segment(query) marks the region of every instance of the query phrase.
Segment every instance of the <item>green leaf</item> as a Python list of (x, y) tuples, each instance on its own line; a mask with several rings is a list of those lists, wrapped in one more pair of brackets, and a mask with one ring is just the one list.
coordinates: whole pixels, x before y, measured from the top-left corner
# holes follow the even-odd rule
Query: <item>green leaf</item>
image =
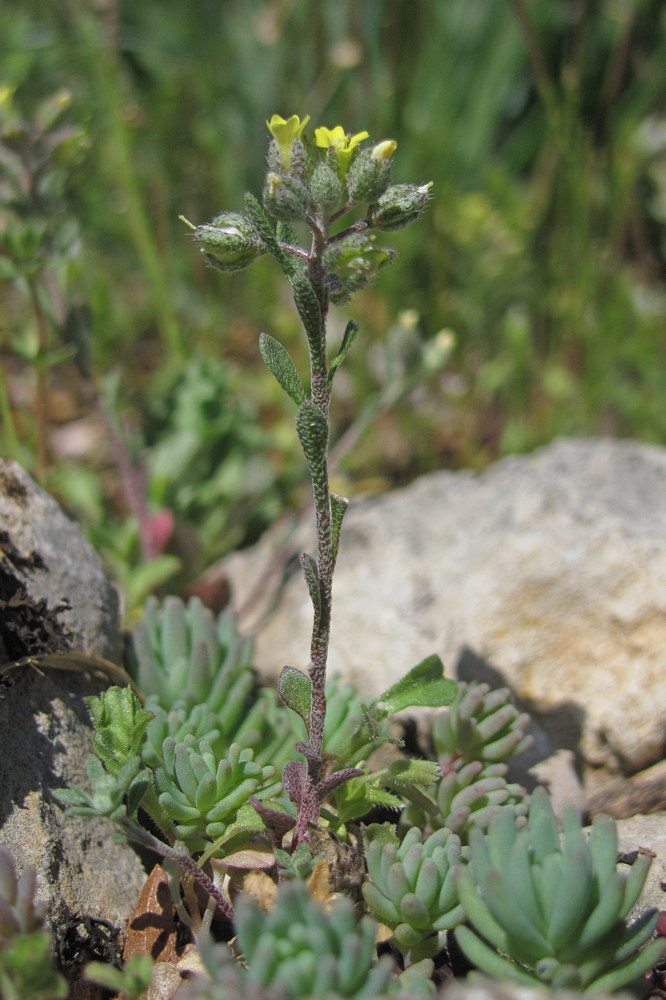
[(417, 706), (438, 707), (450, 704), (456, 695), (457, 685), (455, 681), (444, 678), (443, 673), (444, 669), (440, 656), (432, 654), (410, 670), (403, 678), (385, 692), (376, 702), (376, 707), (381, 708), (389, 715), (409, 707)]
[(355, 338), (359, 328), (358, 324), (353, 321), (349, 321), (345, 330), (342, 341), (337, 353), (333, 359), (330, 366), (328, 376), (328, 384), (330, 389), (335, 372), (344, 359)]
[(320, 480), (322, 475), (328, 440), (328, 426), (326, 418), (319, 408), (309, 400), (306, 399), (299, 407), (296, 420), (296, 426), (298, 435), (312, 479), (316, 482)]
[(311, 680), (302, 670), (286, 665), (282, 670), (278, 679), (278, 692), (284, 703), (302, 718), (308, 730), (311, 704)]
[(291, 357), (282, 344), (268, 334), (261, 333), (259, 343), (261, 355), (268, 368), (283, 389), (298, 406), (305, 400), (305, 392)]
[(302, 553), (300, 557), (301, 564), (312, 602), (316, 621), (319, 621), (321, 614), (321, 594), (319, 582), (319, 577), (317, 565), (313, 557), (306, 553)]
[(392, 844), (397, 848), (399, 845), (400, 841), (395, 831), (394, 825), (389, 823), (372, 823), (363, 832), (363, 840), (366, 853), (368, 845), (371, 843), (379, 842), (383, 848), (388, 844)]
[(319, 367), (323, 368), (324, 362), (322, 338), (322, 313), (321, 306), (307, 273), (304, 269), (299, 269), (290, 276), (290, 281), (296, 305), (308, 338), (311, 355), (317, 362)]
[(153, 960), (150, 955), (135, 954), (129, 958), (122, 971), (107, 964), (92, 961), (85, 966), (86, 978), (117, 993), (121, 993), (128, 1000), (138, 1000), (149, 987), (152, 976)]
[[(294, 226), (290, 223), (278, 220), (276, 230), (276, 236), (278, 243), (287, 244), (293, 246), (298, 246), (298, 238)], [(282, 252), (282, 256), (281, 263), (284, 271), (288, 278), (295, 273), (301, 263), (298, 255)]]
[(427, 787), (437, 780), (439, 773), (439, 767), (435, 761), (420, 759), (401, 758), (392, 762), (387, 767), (376, 773), (380, 782), (390, 788), (399, 792), (408, 786), (417, 787)]
[(179, 572), (182, 564), (179, 557), (169, 554), (165, 554), (144, 563), (132, 570), (124, 584), (128, 606), (135, 607), (142, 605), (148, 596), (158, 587), (164, 584)]
[(7, 1000), (55, 1000), (69, 996), (67, 987), (63, 978), (53, 969), (52, 946), (52, 936), (47, 930), (21, 934), (4, 945), (0, 953), (0, 991)]
[(341, 495), (331, 492), (330, 497), (331, 504), (333, 555), (334, 563), (337, 558), (340, 534), (342, 522), (349, 505), (349, 500)]
[(250, 193), (245, 193), (245, 208), (257, 234), (271, 254), (285, 267), (285, 255), (279, 247), (277, 240), (266, 215), (258, 200)]

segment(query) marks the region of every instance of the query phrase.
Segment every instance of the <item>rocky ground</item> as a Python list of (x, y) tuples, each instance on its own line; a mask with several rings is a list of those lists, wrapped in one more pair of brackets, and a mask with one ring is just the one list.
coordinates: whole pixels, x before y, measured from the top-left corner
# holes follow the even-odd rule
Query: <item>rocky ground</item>
[[(656, 853), (650, 887), (642, 904), (664, 908), (662, 883), (666, 875), (665, 759), (666, 711), (666, 450), (634, 443), (602, 439), (558, 442), (532, 455), (505, 459), (482, 474), (433, 472), (404, 489), (353, 506), (345, 522), (336, 581), (331, 666), (369, 693), (379, 693), (428, 653), (439, 652), (453, 675), (508, 685), (534, 719), (535, 746), (520, 775), (528, 782), (539, 776), (557, 800), (573, 799), (589, 816), (604, 810), (621, 819), (622, 850), (651, 849)], [(71, 965), (116, 953), (146, 872), (133, 850), (114, 840), (112, 826), (102, 821), (66, 818), (51, 796), (52, 788), (84, 782), (89, 733), (83, 696), (99, 691), (110, 678), (77, 669), (37, 669), (25, 659), (44, 652), (79, 650), (117, 661), (119, 644), (117, 598), (97, 556), (56, 504), (14, 463), (0, 462), (0, 745), (0, 842), (14, 852), (19, 867), (36, 864), (40, 890), (49, 900), (61, 961)], [(278, 528), (250, 552), (234, 556), (211, 573), (227, 577), (247, 628), (259, 628), (257, 662), (269, 679), (286, 663), (303, 667), (309, 643), (310, 602), (292, 556), (312, 544), (306, 528), (287, 536)], [(91, 1000), (98, 995), (80, 982), (71, 993), (76, 1000)]]

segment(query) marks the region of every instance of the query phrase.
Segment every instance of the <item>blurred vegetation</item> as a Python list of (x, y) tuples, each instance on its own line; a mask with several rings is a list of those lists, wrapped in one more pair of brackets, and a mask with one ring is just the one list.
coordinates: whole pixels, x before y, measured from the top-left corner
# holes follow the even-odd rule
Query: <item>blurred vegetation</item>
[[(351, 492), (399, 484), (430, 468), (483, 465), (505, 452), (531, 449), (559, 434), (616, 434), (665, 443), (666, 259), (666, 9), (659, 0), (201, 0), (4, 0), (0, 9), (0, 447), (20, 460), (74, 512), (87, 520), (94, 539), (136, 599), (180, 569), (183, 584), (223, 552), (253, 540), (277, 515), (302, 503), (304, 476), (281, 391), (261, 365), (256, 341), (262, 328), (279, 337), (305, 363), (295, 312), (269, 259), (230, 280), (206, 269), (178, 215), (203, 223), (221, 211), (241, 209), (243, 191), (260, 189), (271, 114), (311, 114), (313, 122), (398, 140), (393, 179), (434, 180), (435, 202), (418, 231), (401, 240), (401, 260), (378, 285), (335, 314), (334, 336), (352, 315), (361, 322), (361, 336), (337, 382), (336, 436), (356, 447), (336, 451), (338, 487)], [(440, 345), (453, 349), (446, 368), (430, 363)]]

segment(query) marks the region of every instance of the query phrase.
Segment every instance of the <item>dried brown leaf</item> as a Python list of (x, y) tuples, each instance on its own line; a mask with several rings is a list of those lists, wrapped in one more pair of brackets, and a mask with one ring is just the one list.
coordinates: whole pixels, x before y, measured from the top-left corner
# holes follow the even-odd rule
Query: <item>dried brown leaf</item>
[(177, 962), (180, 956), (177, 941), (177, 927), (167, 874), (160, 865), (155, 865), (140, 893), (129, 920), (123, 955), (125, 961), (135, 954), (143, 955), (148, 954), (157, 962)]

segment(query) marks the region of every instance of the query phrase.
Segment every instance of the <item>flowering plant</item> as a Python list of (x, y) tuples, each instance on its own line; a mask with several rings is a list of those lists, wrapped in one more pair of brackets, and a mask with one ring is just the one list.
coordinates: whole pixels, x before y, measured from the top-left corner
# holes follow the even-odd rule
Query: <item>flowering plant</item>
[[(277, 684), (281, 699), (303, 719), (308, 737), (295, 745), (303, 760), (288, 762), (283, 771), (283, 785), (298, 808), (292, 848), (307, 840), (309, 824), (317, 823), (323, 801), (350, 780), (364, 775), (359, 767), (348, 766), (332, 773), (324, 773), (323, 740), (326, 711), (326, 672), (331, 620), (332, 582), (347, 499), (330, 490), (328, 476), (329, 409), (334, 376), (356, 337), (358, 325), (349, 321), (335, 355), (328, 356), (327, 321), (330, 303), (343, 302), (371, 281), (395, 257), (392, 249), (375, 246), (375, 232), (402, 228), (417, 219), (430, 199), (430, 184), (391, 184), (391, 163), (397, 144), (389, 138), (366, 147), (367, 131), (349, 136), (341, 126), (315, 128), (313, 143), (304, 135), (309, 118), (274, 116), (266, 123), (271, 134), (262, 206), (251, 194), (246, 196), (244, 213), (224, 212), (207, 225), (192, 226), (194, 238), (210, 265), (224, 271), (237, 271), (268, 251), (277, 260), (290, 284), (309, 347), (310, 379), (308, 392), (286, 348), (269, 334), (261, 334), (260, 351), (269, 369), (297, 407), (296, 428), (312, 481), (317, 539), (317, 555), (301, 554), (301, 563), (313, 608), (313, 625), (308, 672), (286, 665)], [(431, 657), (411, 673), (405, 681), (409, 704), (448, 704), (454, 696), (455, 684), (443, 679), (441, 660)], [(301, 223), (310, 234), (310, 247), (300, 246), (295, 225)], [(376, 729), (388, 710), (381, 701), (373, 707)], [(354, 211), (357, 220), (341, 223)], [(272, 818), (263, 810), (262, 816), (268, 824)]]

